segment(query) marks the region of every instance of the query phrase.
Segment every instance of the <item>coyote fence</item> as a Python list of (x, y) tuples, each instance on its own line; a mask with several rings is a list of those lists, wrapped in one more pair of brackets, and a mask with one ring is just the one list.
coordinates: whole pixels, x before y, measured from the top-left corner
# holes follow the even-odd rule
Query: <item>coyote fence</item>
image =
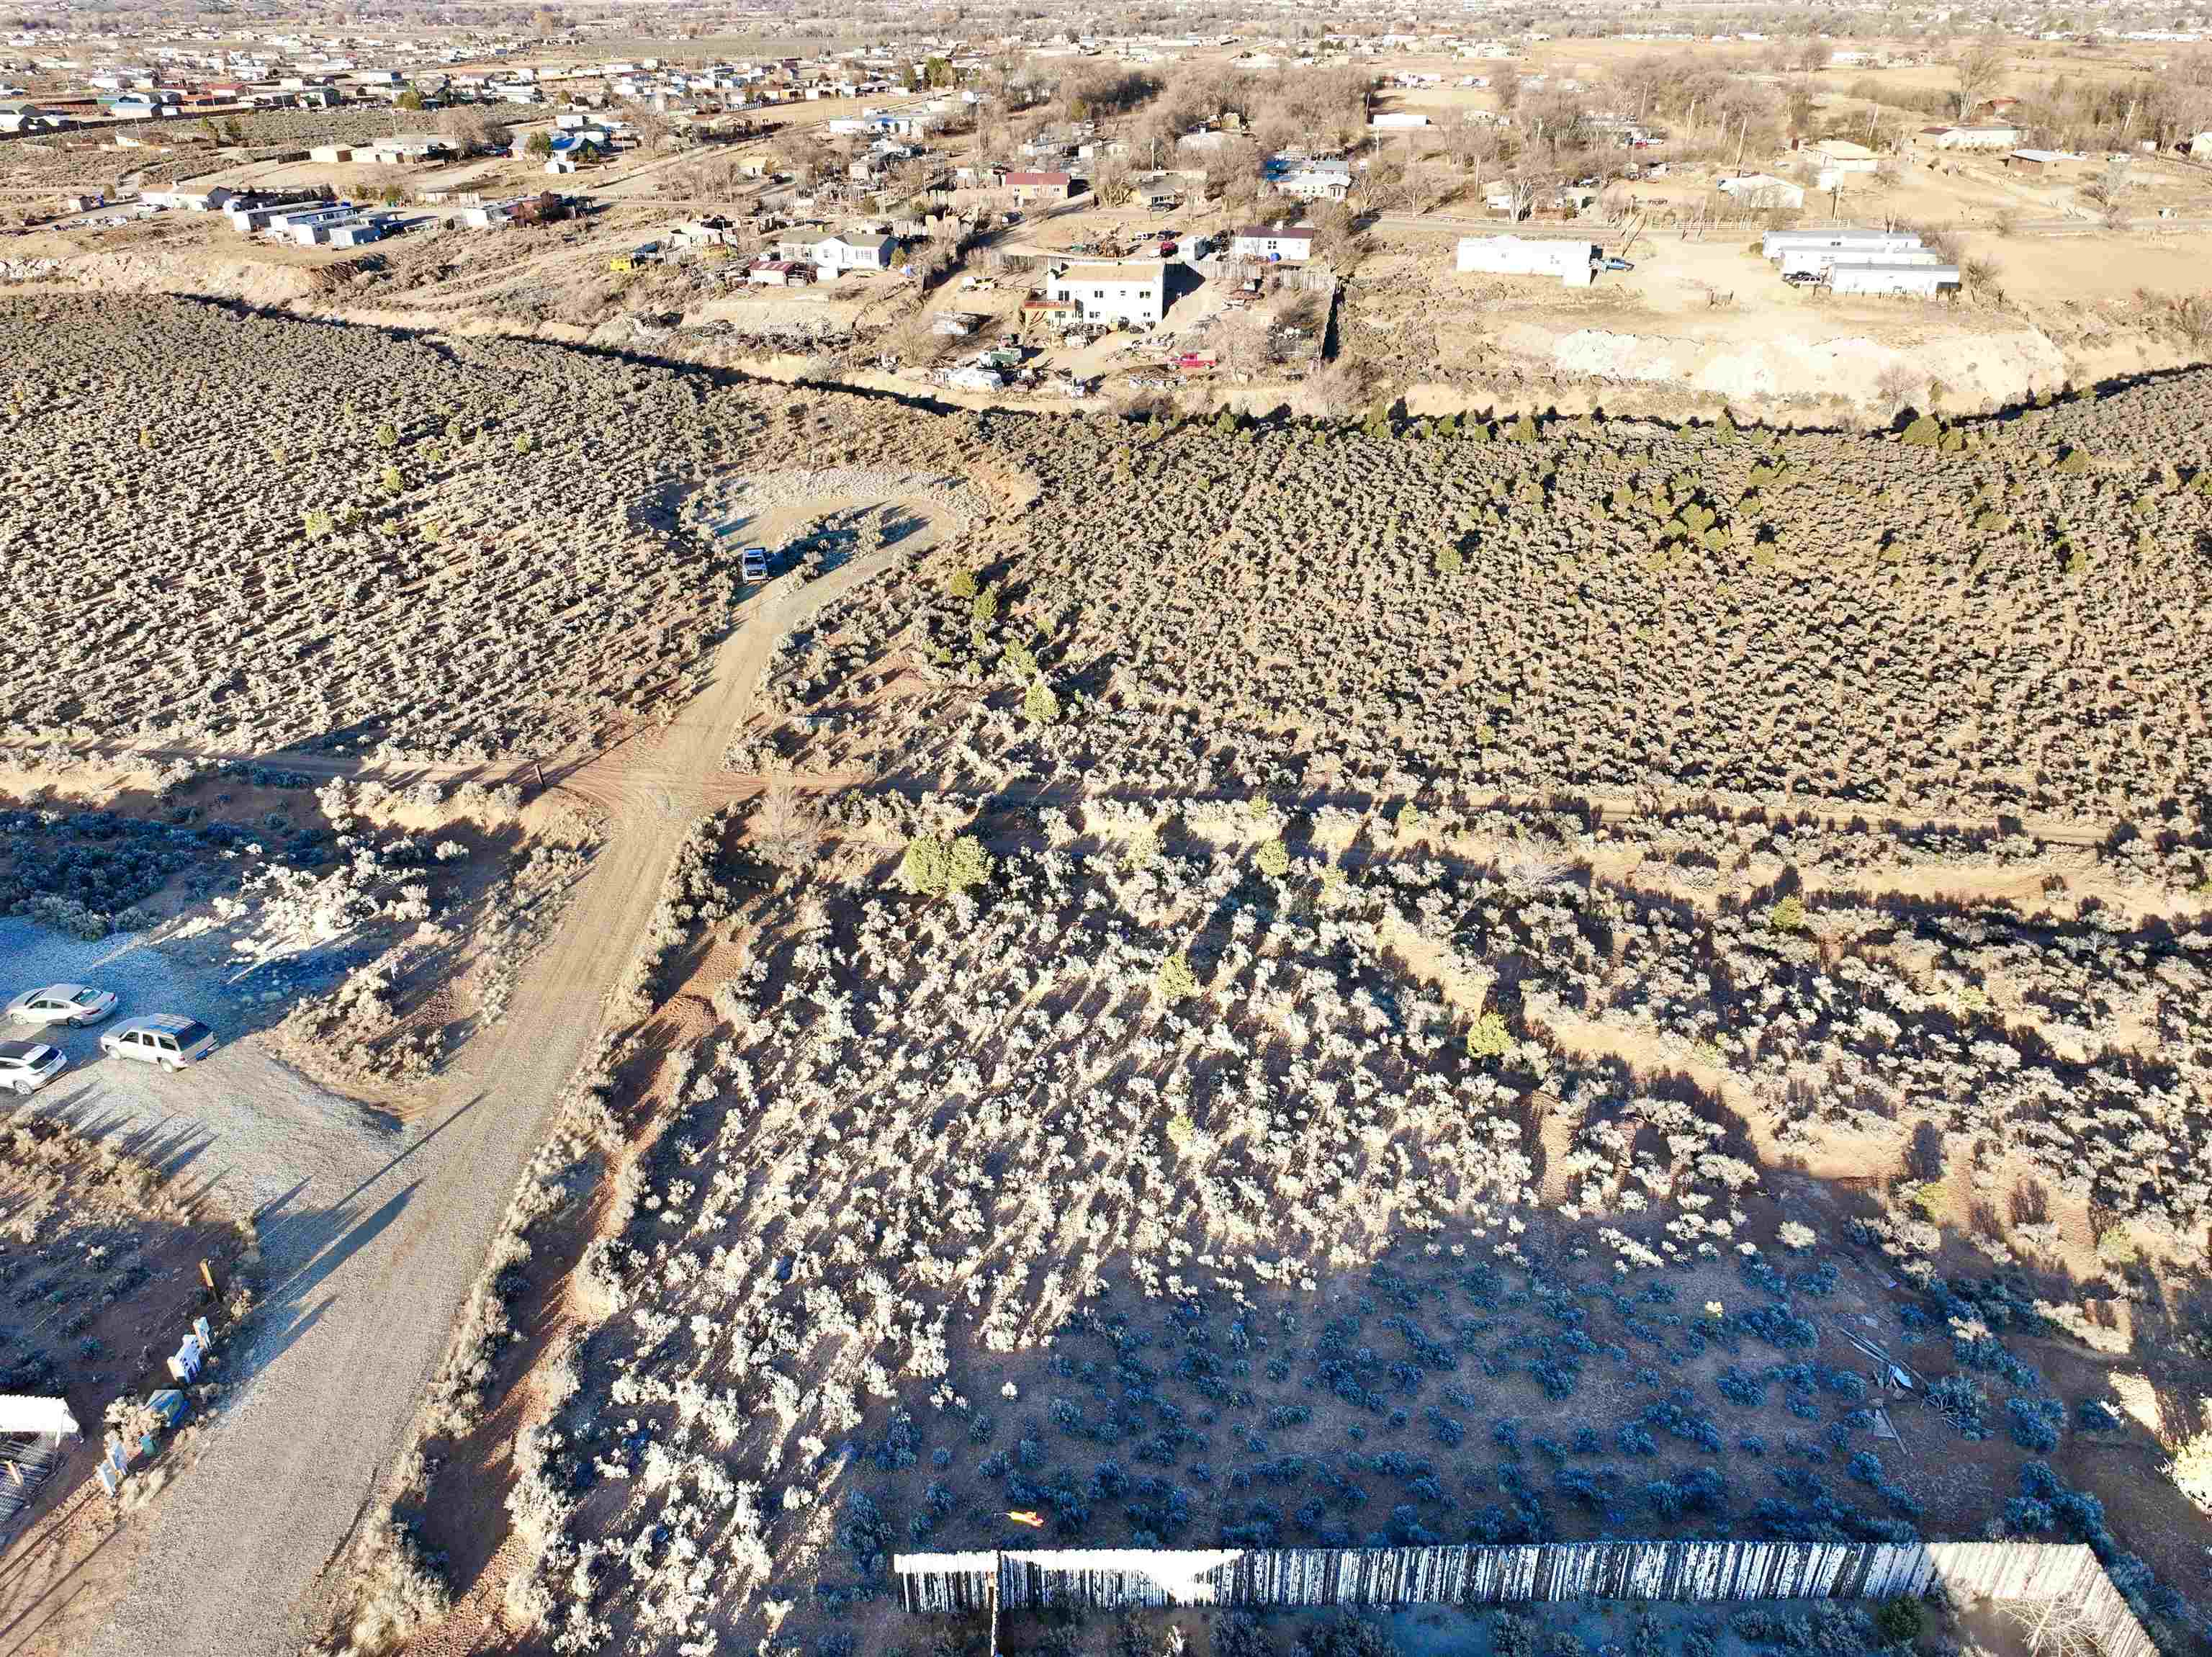
[(916, 1612), (1181, 1605), (1271, 1606), (1382, 1606), (1436, 1603), (1477, 1605), (1596, 1599), (1693, 1601), (1881, 1598), (1944, 1589), (1956, 1599), (2067, 1603), (2095, 1628), (2106, 1657), (2156, 1657), (2155, 1648), (2086, 1545), (2021, 1543), (1846, 1544), (1728, 1541), (1656, 1541), (1376, 1549), (1004, 1550), (897, 1556), (894, 1562), (904, 1607)]

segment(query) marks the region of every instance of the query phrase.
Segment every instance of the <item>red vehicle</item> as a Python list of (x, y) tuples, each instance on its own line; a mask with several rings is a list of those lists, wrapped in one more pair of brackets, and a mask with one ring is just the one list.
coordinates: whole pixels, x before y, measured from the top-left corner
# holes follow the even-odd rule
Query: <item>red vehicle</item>
[(1172, 258), (1177, 252), (1177, 243), (1171, 240), (1164, 240), (1158, 244), (1157, 253), (1162, 259)]

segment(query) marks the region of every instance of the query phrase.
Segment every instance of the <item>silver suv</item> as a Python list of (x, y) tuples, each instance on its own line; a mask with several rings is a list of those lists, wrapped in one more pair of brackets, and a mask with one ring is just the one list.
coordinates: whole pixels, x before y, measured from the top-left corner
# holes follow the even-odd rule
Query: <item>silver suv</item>
[(126, 1022), (100, 1037), (100, 1046), (105, 1054), (157, 1063), (173, 1072), (204, 1060), (216, 1046), (213, 1033), (202, 1023), (177, 1014), (158, 1014)]
[(21, 1039), (0, 1040), (0, 1086), (20, 1096), (28, 1096), (42, 1087), (67, 1066), (69, 1060), (59, 1050), (46, 1043)]

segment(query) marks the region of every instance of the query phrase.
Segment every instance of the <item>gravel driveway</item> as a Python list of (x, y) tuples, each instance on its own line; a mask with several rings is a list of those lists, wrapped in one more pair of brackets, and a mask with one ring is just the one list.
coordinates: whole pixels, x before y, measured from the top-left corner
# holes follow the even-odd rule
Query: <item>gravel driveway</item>
[[(605, 809), (609, 832), (551, 941), (530, 961), (505, 1021), (470, 1045), (413, 1133), (380, 1146), (384, 1157), (321, 1170), (262, 1222), (270, 1283), (243, 1372), (250, 1376), (196, 1462), (153, 1509), (136, 1547), (128, 1591), (73, 1642), (70, 1656), (295, 1657), (334, 1587), (325, 1575), (344, 1550), (403, 1440), (518, 1178), (601, 1023), (605, 999), (637, 952), (672, 860), (749, 706), (775, 638), (823, 603), (927, 544), (927, 536), (851, 564), (802, 590), (782, 580), (757, 601), (763, 613), (731, 636), (707, 691), (687, 705), (656, 746), (633, 757), (627, 749), (576, 772), (562, 784)], [(289, 1115), (260, 1134), (224, 1126), (228, 1141), (320, 1136)], [(258, 1112), (244, 1091), (232, 1102), (248, 1116)]]

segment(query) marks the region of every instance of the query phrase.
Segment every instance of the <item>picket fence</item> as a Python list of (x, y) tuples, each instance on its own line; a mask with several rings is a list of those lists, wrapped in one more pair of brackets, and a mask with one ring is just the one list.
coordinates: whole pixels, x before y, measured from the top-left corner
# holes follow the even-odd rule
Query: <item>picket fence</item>
[(906, 1610), (921, 1613), (1034, 1610), (1055, 1605), (1102, 1610), (1135, 1605), (1378, 1606), (1439, 1603), (1479, 1605), (1598, 1599), (1710, 1601), (1812, 1598), (1864, 1599), (1925, 1593), (1940, 1585), (1956, 1599), (2063, 1602), (2080, 1607), (2097, 1632), (2106, 1657), (2156, 1657), (2155, 1648), (2087, 1546), (2044, 1544), (1822, 1544), (1729, 1541), (1654, 1541), (1376, 1549), (1006, 1550), (896, 1556), (894, 1564)]

